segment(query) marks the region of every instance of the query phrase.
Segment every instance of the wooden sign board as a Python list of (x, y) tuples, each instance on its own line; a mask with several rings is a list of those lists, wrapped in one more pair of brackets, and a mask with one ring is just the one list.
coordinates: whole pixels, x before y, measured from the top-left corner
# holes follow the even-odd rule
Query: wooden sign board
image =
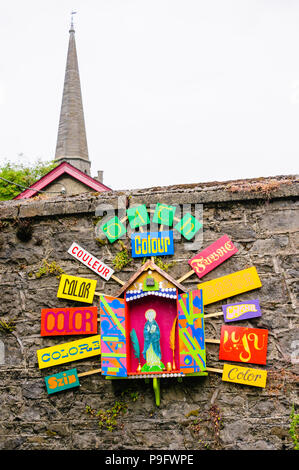
[(222, 263), (229, 258), (238, 251), (228, 236), (224, 235), (219, 239), (206, 248), (191, 259), (188, 262), (192, 268), (199, 278), (202, 277)]
[(49, 376), (45, 377), (45, 381), (47, 389), (48, 394), (52, 394), (58, 392), (68, 389), (76, 387), (80, 385), (79, 380), (77, 373), (77, 369), (75, 368), (69, 370)]
[(224, 313), (224, 321), (227, 322), (239, 321), (256, 317), (260, 317), (262, 313), (260, 307), (258, 300), (252, 300), (248, 301), (224, 305), (222, 305), (223, 315)]
[(245, 327), (222, 325), (221, 332), (219, 354), (219, 359), (240, 362), (259, 364), (266, 364), (268, 334), (268, 330), (264, 329), (248, 328)]
[(40, 369), (48, 367), (55, 366), (60, 364), (78, 360), (98, 355), (101, 353), (101, 339), (100, 335), (96, 335), (89, 337), (85, 338), (75, 341), (61, 344), (49, 347), (43, 349), (37, 350), (37, 356), (39, 367)]
[(86, 250), (75, 243), (73, 243), (67, 252), (71, 255), (76, 259), (82, 263), (98, 275), (107, 281), (109, 280), (111, 276), (115, 271), (109, 267), (102, 262), (94, 256), (87, 252)]
[(115, 215), (114, 217), (110, 219), (104, 224), (100, 227), (101, 229), (108, 239), (110, 243), (114, 243), (114, 242), (122, 237), (126, 232), (126, 228), (119, 218)]
[(173, 206), (161, 203), (157, 203), (153, 217), (153, 222), (155, 223), (169, 226), (169, 227), (173, 225), (173, 221), (175, 212), (176, 210), (176, 206)]
[(92, 303), (96, 287), (97, 281), (86, 278), (84, 278), (63, 274), (61, 277), (59, 286), (57, 294), (57, 297), (72, 300), (89, 303)]
[(130, 225), (133, 228), (135, 228), (147, 225), (151, 222), (150, 221), (149, 215), (147, 211), (146, 205), (143, 204), (136, 207), (131, 207), (126, 210), (127, 214)]
[(239, 365), (224, 364), (222, 378), (223, 381), (245, 384), (246, 385), (260, 387), (265, 388), (266, 384), (267, 375), (267, 371), (263, 370), (256, 369), (237, 366)]
[(98, 311), (97, 307), (75, 307), (73, 308), (65, 308), (43, 309), (41, 311), (41, 336), (72, 335), (97, 334), (97, 315)]
[(184, 216), (174, 227), (176, 230), (188, 240), (191, 240), (201, 227), (203, 226), (202, 223), (197, 220), (192, 214), (188, 213), (184, 215)]
[(146, 257), (153, 256), (170, 255), (174, 255), (174, 250), (173, 231), (160, 231), (158, 232), (152, 232), (136, 233), (132, 234), (131, 239), (132, 257)]
[(251, 267), (231, 274), (202, 283), (198, 285), (198, 289), (202, 289), (203, 293), (203, 298), (204, 306), (221, 300), (230, 297), (261, 287), (262, 285), (255, 267)]

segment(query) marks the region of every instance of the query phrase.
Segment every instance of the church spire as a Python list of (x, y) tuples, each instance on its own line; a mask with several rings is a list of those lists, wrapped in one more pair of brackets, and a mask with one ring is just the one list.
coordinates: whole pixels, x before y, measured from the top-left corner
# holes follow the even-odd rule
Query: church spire
[(60, 162), (65, 161), (71, 164), (90, 176), (90, 160), (89, 160), (83, 109), (80, 80), (75, 39), (75, 33), (73, 21), (73, 14), (76, 12), (72, 12), (68, 50), (67, 56), (64, 85), (63, 92), (58, 132), (55, 159)]

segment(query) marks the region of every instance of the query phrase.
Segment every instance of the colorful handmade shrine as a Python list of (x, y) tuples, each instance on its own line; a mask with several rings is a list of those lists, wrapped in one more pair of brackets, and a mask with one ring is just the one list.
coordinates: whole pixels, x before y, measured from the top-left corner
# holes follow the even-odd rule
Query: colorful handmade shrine
[[(66, 275), (61, 276), (56, 297), (85, 303), (77, 308), (66, 308), (42, 309), (41, 336), (84, 335), (81, 339), (37, 350), (38, 364), (41, 369), (97, 355), (101, 355), (101, 368), (78, 374), (76, 368), (45, 377), (48, 394), (78, 386), (80, 377), (100, 372), (107, 379), (152, 379), (156, 403), (160, 406), (160, 393), (159, 382), (161, 378), (175, 377), (180, 380), (185, 377), (206, 375), (210, 372), (222, 373), (222, 380), (260, 387), (265, 387), (267, 373), (263, 370), (248, 368), (246, 364), (266, 364), (268, 331), (263, 329), (228, 326), (227, 323), (262, 316), (258, 300), (222, 305), (222, 312), (204, 315), (204, 306), (261, 287), (261, 282), (254, 266), (198, 285), (196, 290), (189, 291), (181, 284), (194, 273), (200, 278), (218, 266), (238, 251), (226, 234), (188, 261), (193, 269), (176, 280), (157, 265), (153, 256), (162, 256), (173, 252), (173, 232), (170, 227), (176, 222), (175, 228), (187, 240), (191, 240), (203, 225), (188, 213), (181, 219), (176, 219), (174, 206), (159, 204), (153, 212), (154, 222), (162, 224), (159, 232), (144, 232), (144, 227), (150, 222), (150, 213), (144, 205), (127, 209), (127, 218), (132, 228), (141, 230), (131, 236), (132, 256), (136, 258), (149, 257), (126, 283), (114, 276), (114, 271), (75, 242), (67, 251), (70, 255), (107, 281), (111, 277), (122, 286), (115, 297), (96, 292), (96, 280)], [(242, 363), (246, 368), (225, 363), (223, 369), (208, 368), (206, 362), (206, 346), (208, 342), (219, 343), (219, 359)], [(124, 221), (114, 217), (104, 223), (102, 229), (111, 244), (125, 234)], [(222, 315), (225, 322), (221, 330), (220, 340), (205, 338), (205, 320)], [(99, 298), (99, 307), (93, 305), (95, 297)]]
[(189, 292), (182, 286), (163, 271), (152, 261), (147, 261), (135, 274), (120, 291), (118, 297), (101, 296), (100, 303), (102, 374), (109, 375), (136, 378), (149, 375), (158, 377), (177, 376), (188, 374), (203, 375), (206, 366), (205, 353), (203, 303), (201, 290)]

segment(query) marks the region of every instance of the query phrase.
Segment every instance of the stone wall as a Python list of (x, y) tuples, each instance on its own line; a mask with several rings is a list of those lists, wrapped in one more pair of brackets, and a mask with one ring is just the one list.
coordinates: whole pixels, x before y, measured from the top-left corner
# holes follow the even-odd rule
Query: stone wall
[[(299, 352), (298, 323), (298, 218), (298, 178), (291, 176), (219, 183), (163, 187), (106, 193), (0, 203), (0, 317), (2, 324), (0, 335), (0, 391), (1, 403), (0, 426), (0, 449), (118, 449), (243, 449), (288, 450), (294, 447), (289, 431), (292, 407), (299, 405), (297, 392)], [(202, 203), (204, 211), (203, 248), (227, 233), (238, 248), (238, 253), (203, 278), (208, 280), (255, 265), (263, 285), (259, 290), (235, 297), (232, 301), (259, 298), (263, 316), (238, 325), (269, 329), (267, 365), (258, 367), (268, 370), (267, 385), (264, 389), (221, 381), (221, 374), (209, 373), (207, 377), (188, 377), (179, 382), (176, 378), (161, 380), (161, 406), (156, 408), (151, 380), (148, 384), (143, 380), (105, 380), (99, 373), (81, 378), (81, 387), (51, 395), (47, 394), (43, 377), (63, 370), (62, 366), (40, 370), (37, 363), (36, 350), (55, 344), (70, 341), (75, 337), (40, 337), (40, 308), (58, 306), (57, 292), (60, 269), (69, 274), (96, 278), (90, 270), (73, 259), (66, 253), (72, 242), (76, 241), (111, 267), (120, 244), (98, 243), (95, 237), (95, 210), (100, 202), (117, 206), (120, 199), (127, 207), (138, 202), (148, 205), (158, 202), (174, 204), (189, 204)], [(174, 265), (168, 269), (176, 280), (190, 269), (187, 262), (197, 251), (185, 251), (183, 240), (175, 243)], [(209, 367), (222, 368), (222, 363), (218, 359), (219, 344), (207, 344), (207, 363)], [(64, 365), (66, 369), (76, 366), (81, 373), (99, 367), (99, 357)], [(206, 337), (219, 338), (223, 318), (218, 317), (206, 322)], [(112, 279), (107, 282), (98, 279), (97, 291), (115, 295), (120, 286)], [(140, 261), (133, 260), (116, 275), (125, 282), (140, 265)], [(126, 413), (119, 412), (112, 430), (107, 429), (105, 418), (116, 404)], [(196, 288), (199, 279), (194, 274), (183, 283), (190, 290)], [(24, 221), (33, 229), (30, 240), (20, 241), (25, 236)], [(221, 311), (221, 302), (207, 306), (205, 313)], [(3, 322), (16, 325), (11, 333)], [(63, 300), (59, 298), (59, 306), (68, 306)], [(52, 269), (46, 271), (44, 259)]]

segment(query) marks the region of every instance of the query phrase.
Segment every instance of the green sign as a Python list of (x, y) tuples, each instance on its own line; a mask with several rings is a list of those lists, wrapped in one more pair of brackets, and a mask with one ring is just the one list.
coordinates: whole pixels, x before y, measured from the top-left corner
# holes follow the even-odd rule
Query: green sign
[(142, 226), (148, 225), (150, 223), (150, 219), (145, 205), (140, 205), (140, 206), (127, 209), (127, 214), (130, 225), (132, 228), (136, 228)]
[(187, 213), (175, 226), (174, 228), (178, 231), (188, 240), (192, 239), (195, 234), (202, 226), (202, 224), (193, 216), (189, 213)]
[(166, 204), (157, 203), (155, 211), (153, 218), (153, 222), (156, 223), (169, 226), (172, 226), (173, 222), (174, 215), (176, 210), (175, 206), (166, 205)]
[(177, 230), (186, 240), (191, 240), (198, 231), (202, 227), (202, 223), (198, 220), (190, 213), (185, 214), (182, 219), (175, 217), (176, 206), (169, 205), (162, 203), (157, 203), (154, 210), (148, 211), (145, 204), (140, 204), (139, 206), (127, 208), (126, 215), (121, 221), (116, 215), (99, 227), (106, 236), (111, 244), (127, 233), (126, 227), (123, 223), (127, 218), (131, 228), (134, 229), (139, 229), (138, 233), (143, 233), (144, 231), (141, 227), (147, 227), (151, 222), (149, 212), (153, 212), (152, 222), (161, 226), (159, 231), (163, 231), (163, 226), (172, 227), (175, 221), (177, 223), (173, 228)]
[(112, 243), (122, 237), (126, 232), (126, 228), (117, 216), (115, 216), (107, 222), (102, 226), (101, 227), (102, 230), (105, 234), (110, 242)]
[(77, 373), (77, 369), (74, 368), (69, 370), (49, 376), (45, 377), (45, 381), (48, 393), (49, 394), (55, 393), (64, 390), (75, 387), (80, 385), (79, 380)]

